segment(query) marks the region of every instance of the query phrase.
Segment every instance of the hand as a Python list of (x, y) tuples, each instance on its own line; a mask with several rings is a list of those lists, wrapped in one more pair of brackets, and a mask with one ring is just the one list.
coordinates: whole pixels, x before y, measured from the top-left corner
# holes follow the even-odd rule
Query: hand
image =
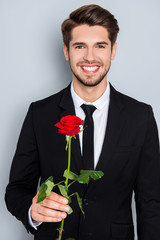
[(39, 222), (58, 222), (62, 221), (62, 219), (67, 217), (66, 211), (67, 212), (68, 212), (70, 208), (67, 204), (68, 204), (68, 200), (60, 195), (59, 195), (53, 191), (51, 195), (46, 197), (42, 204), (37, 203), (38, 194), (33, 198), (31, 208), (31, 218), (36, 221)]

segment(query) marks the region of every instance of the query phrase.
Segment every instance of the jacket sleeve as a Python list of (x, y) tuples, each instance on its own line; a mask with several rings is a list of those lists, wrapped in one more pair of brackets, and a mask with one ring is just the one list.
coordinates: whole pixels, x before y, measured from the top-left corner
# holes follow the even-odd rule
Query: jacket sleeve
[(159, 147), (158, 132), (156, 124), (151, 107), (148, 108), (148, 114), (146, 134), (144, 142), (140, 156), (139, 168), (136, 182), (135, 187), (135, 196), (137, 216), (137, 225), (138, 239), (143, 240), (160, 240), (160, 156)]
[(40, 177), (39, 162), (38, 151), (35, 133), (34, 131), (33, 116), (33, 102), (30, 106), (22, 127), (17, 146), (15, 154), (13, 160), (10, 173), (9, 182), (8, 187), (7, 185), (5, 199), (8, 210), (19, 220), (23, 222), (28, 232), (29, 230), (34, 234), (34, 230), (30, 226), (28, 222), (28, 211), (32, 203), (32, 198), (36, 195), (38, 182)]

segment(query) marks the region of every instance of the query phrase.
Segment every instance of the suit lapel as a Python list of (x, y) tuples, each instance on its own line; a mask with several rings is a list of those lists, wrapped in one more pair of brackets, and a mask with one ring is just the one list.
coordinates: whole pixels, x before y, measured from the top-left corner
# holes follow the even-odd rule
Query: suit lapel
[[(103, 144), (102, 149), (99, 160), (97, 166), (95, 170), (100, 171), (107, 172), (107, 165), (108, 167), (112, 160), (112, 153), (113, 155), (115, 148), (116, 150), (116, 145), (119, 138), (122, 127), (124, 125), (123, 108), (124, 108), (121, 96), (121, 94), (116, 91), (110, 84), (110, 101), (108, 114), (108, 118), (107, 122), (106, 131)], [(94, 186), (95, 181), (90, 181), (86, 193), (87, 194)]]
[(123, 111), (122, 111), (124, 107), (122, 101), (121, 96), (110, 84), (111, 89), (110, 94), (110, 103), (109, 107), (108, 118), (107, 122), (106, 131), (102, 148), (101, 154), (97, 165), (96, 170), (101, 170), (103, 171), (107, 166), (111, 160), (112, 155), (116, 147), (117, 142), (123, 125), (124, 123), (123, 115)]
[[(60, 109), (61, 108), (59, 116), (59, 120), (64, 116), (71, 115), (75, 115), (75, 110), (74, 105), (71, 94), (70, 87), (72, 85), (69, 85), (65, 90), (59, 105)], [(79, 170), (82, 169), (82, 160), (80, 148), (79, 137), (77, 134), (76, 139), (72, 139), (72, 151), (71, 166), (71, 168), (73, 164), (76, 168), (78, 174), (79, 172)], [(72, 172), (72, 169), (71, 170)]]

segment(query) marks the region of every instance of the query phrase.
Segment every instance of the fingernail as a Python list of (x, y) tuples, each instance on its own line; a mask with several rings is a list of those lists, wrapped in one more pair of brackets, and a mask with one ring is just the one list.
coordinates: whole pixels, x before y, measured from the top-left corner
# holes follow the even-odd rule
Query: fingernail
[(66, 216), (65, 212), (64, 214), (63, 212), (61, 215), (62, 218), (65, 218)]
[(63, 199), (63, 203), (66, 204), (68, 203), (68, 200), (67, 199)]
[(68, 212), (70, 208), (71, 207), (67, 206), (65, 207), (65, 211), (67, 211)]

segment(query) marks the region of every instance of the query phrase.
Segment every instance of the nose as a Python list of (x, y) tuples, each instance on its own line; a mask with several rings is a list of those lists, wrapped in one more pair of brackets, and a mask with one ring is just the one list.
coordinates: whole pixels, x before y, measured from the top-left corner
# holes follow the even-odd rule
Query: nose
[(94, 52), (92, 48), (87, 48), (84, 55), (84, 60), (88, 62), (92, 62), (94, 59)]

